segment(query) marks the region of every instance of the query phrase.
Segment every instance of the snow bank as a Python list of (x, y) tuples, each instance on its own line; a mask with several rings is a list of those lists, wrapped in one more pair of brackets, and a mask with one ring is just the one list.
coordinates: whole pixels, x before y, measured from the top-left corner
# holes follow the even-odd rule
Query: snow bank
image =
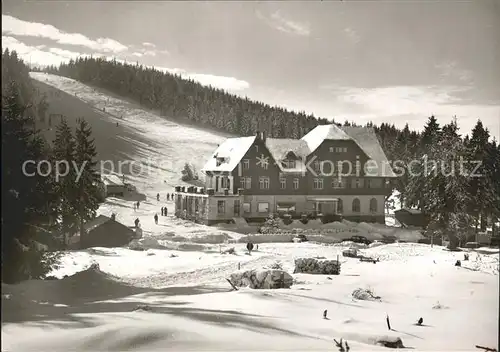
[(288, 273), (282, 270), (272, 269), (270, 270), (257, 270), (239, 271), (232, 274), (231, 275), (229, 280), (237, 287), (249, 287), (253, 289), (266, 289), (289, 288), (293, 285), (293, 277)]
[(204, 244), (220, 244), (225, 243), (234, 238), (225, 233), (215, 233), (206, 235), (189, 237), (179, 236), (175, 236), (170, 238), (169, 240), (175, 242), (190, 242)]

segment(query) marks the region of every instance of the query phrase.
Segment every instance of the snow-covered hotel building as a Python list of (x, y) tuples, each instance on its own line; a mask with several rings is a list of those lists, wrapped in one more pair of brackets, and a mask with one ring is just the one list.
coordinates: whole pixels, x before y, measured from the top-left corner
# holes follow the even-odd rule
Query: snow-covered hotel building
[(176, 214), (185, 217), (208, 224), (227, 221), (236, 218), (244, 218), (251, 222), (264, 219), (271, 213), (286, 212), (298, 217), (304, 214), (316, 215), (336, 213), (351, 221), (384, 222), (385, 198), (391, 194), (392, 182), (396, 177), (379, 142), (373, 129), (362, 127), (341, 127), (331, 124), (318, 126), (300, 139), (287, 139), (267, 138), (265, 132), (258, 132), (253, 136), (228, 139), (219, 145), (202, 170), (206, 178), (205, 188), (193, 187), (176, 187)]

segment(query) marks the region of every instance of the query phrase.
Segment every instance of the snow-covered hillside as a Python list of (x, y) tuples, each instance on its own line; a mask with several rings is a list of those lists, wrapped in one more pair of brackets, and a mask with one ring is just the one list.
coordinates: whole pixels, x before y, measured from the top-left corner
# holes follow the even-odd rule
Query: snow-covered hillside
[[(199, 170), (216, 148), (227, 136), (222, 133), (210, 131), (176, 123), (149, 111), (145, 110), (130, 102), (107, 95), (91, 87), (69, 78), (37, 72), (31, 72), (30, 76), (34, 79), (59, 89), (77, 98), (86, 102), (97, 109), (105, 108), (106, 112), (103, 117), (119, 122), (120, 126), (127, 128), (140, 138), (135, 139), (128, 138), (127, 142), (133, 145), (140, 143), (139, 150), (136, 154), (126, 156), (132, 161), (138, 161), (144, 165), (142, 170), (141, 177), (131, 179), (135, 182), (143, 182), (147, 192), (153, 186), (157, 189), (171, 192), (173, 186), (180, 184), (180, 175), (186, 161), (191, 163)], [(150, 143), (139, 142), (145, 140)]]
[[(226, 228), (208, 227), (173, 218), (173, 203), (166, 200), (164, 179), (173, 182), (172, 172), (159, 170), (157, 175), (137, 177), (138, 190), (147, 196), (136, 211), (131, 200), (110, 198), (99, 208), (99, 214), (110, 215), (115, 212), (117, 221), (131, 226), (135, 218), (140, 218), (143, 237), (129, 248), (97, 248), (63, 253), (60, 265), (52, 274), (60, 280), (27, 281), (18, 285), (2, 285), (2, 351), (78, 351), (111, 350), (123, 351), (208, 350), (337, 351), (333, 339), (347, 339), (352, 352), (387, 350), (375, 344), (378, 339), (400, 337), (405, 346), (416, 351), (472, 351), (476, 345), (494, 347), (498, 346), (498, 251), (487, 250), (469, 251), (469, 261), (464, 261), (464, 252), (448, 252), (442, 247), (411, 243), (356, 245), (363, 255), (380, 259), (376, 264), (342, 256), (342, 251), (354, 244), (328, 243), (328, 235), (312, 237), (315, 242), (293, 243), (284, 235), (253, 237), (260, 246), (249, 256), (244, 245), (249, 237)], [(125, 102), (107, 96), (72, 80), (44, 74), (33, 74), (34, 77), (96, 105), (106, 102), (106, 109), (124, 115), (124, 121), (153, 143), (158, 143), (162, 154), (185, 160), (210, 154), (220, 138), (207, 132), (174, 124)], [(233, 291), (225, 279), (239, 268), (243, 270), (268, 268), (278, 263), (295, 278), (291, 289), (257, 290), (246, 288)], [(342, 264), (340, 276), (294, 274), (294, 259), (304, 257), (340, 258)], [(393, 233), (394, 229), (380, 225), (337, 223), (318, 227), (341, 231), (330, 236), (342, 236), (341, 226), (355, 228), (371, 235)], [(372, 301), (354, 299), (351, 294), (358, 288), (369, 289), (381, 299)], [(152, 218), (164, 206), (168, 206), (169, 216), (160, 216), (158, 225)], [(390, 317), (392, 331), (386, 328), (386, 315)], [(223, 254), (228, 248), (234, 248), (234, 254)], [(423, 326), (414, 325), (421, 316)], [(462, 267), (453, 265), (462, 259)], [(161, 144), (166, 137), (169, 144)], [(327, 319), (322, 318), (327, 309)]]

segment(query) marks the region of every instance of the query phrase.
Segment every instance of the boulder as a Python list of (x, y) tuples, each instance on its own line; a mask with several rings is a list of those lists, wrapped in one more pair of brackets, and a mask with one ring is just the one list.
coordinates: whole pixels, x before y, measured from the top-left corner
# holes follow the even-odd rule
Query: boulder
[(288, 273), (282, 270), (268, 269), (270, 270), (255, 270), (239, 271), (231, 274), (229, 280), (235, 287), (249, 287), (253, 289), (266, 289), (289, 288), (293, 285), (293, 277)]
[(341, 266), (340, 262), (336, 260), (319, 260), (315, 258), (300, 258), (295, 260), (295, 268), (294, 273), (322, 274), (329, 275), (339, 275)]

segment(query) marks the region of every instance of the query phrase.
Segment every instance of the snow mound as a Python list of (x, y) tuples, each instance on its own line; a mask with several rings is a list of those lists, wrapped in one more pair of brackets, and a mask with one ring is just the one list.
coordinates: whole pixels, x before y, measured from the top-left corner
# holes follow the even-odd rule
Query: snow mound
[(231, 236), (226, 233), (215, 233), (199, 236), (188, 237), (180, 236), (175, 236), (170, 238), (169, 240), (175, 242), (190, 242), (202, 244), (220, 244), (225, 243), (233, 239)]
[(272, 269), (268, 270), (257, 270), (239, 271), (231, 274), (229, 281), (238, 287), (249, 287), (253, 289), (267, 289), (290, 288), (293, 283), (293, 277), (288, 273), (282, 270)]

